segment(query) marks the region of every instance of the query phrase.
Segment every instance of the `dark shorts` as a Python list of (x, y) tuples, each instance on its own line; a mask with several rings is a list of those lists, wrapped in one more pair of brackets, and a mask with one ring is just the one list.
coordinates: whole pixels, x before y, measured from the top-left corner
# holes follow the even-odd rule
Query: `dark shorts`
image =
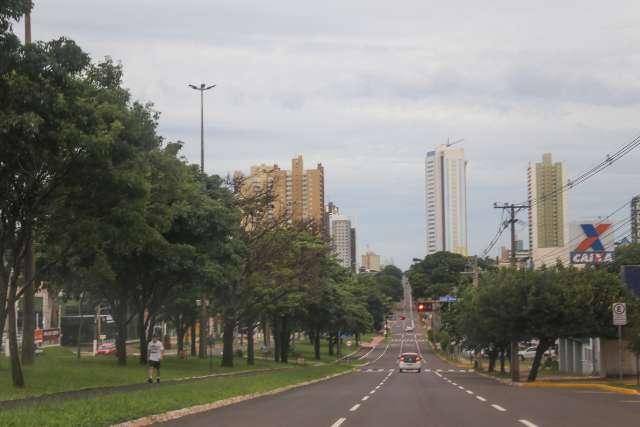
[(153, 368), (160, 369), (160, 361), (153, 361), (149, 360), (149, 366)]

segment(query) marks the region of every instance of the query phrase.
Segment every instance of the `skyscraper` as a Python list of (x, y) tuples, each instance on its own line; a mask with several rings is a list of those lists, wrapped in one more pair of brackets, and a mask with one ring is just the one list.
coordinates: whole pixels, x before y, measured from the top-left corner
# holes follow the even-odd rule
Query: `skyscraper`
[(353, 271), (355, 261), (353, 253), (355, 249), (355, 228), (351, 228), (351, 222), (349, 218), (339, 213), (339, 208), (330, 202), (327, 208), (326, 216), (328, 217), (329, 229), (329, 233), (331, 240), (331, 246), (341, 265), (349, 270)]
[(640, 196), (637, 196), (632, 199), (631, 204), (631, 241), (634, 243), (640, 243)]
[(425, 192), (426, 212), (426, 249), (427, 255), (440, 251), (447, 251), (464, 255), (468, 255), (468, 238), (467, 217), (466, 162), (463, 149), (443, 145), (439, 145), (435, 150), (427, 153), (425, 164), (425, 176), (426, 188)]
[(562, 190), (566, 180), (563, 162), (553, 162), (551, 153), (544, 153), (541, 163), (529, 164), (528, 169), (528, 200), (530, 204), (529, 215), (529, 241), (531, 257), (536, 267), (543, 265), (554, 265), (558, 258), (565, 259), (569, 249), (565, 247), (569, 241), (569, 232), (566, 219), (568, 207), (567, 200), (567, 192)]
[(241, 192), (248, 195), (255, 195), (265, 191), (272, 195), (273, 199), (269, 217), (275, 220), (285, 219), (297, 223), (311, 221), (320, 232), (325, 228), (324, 207), (324, 169), (322, 164), (318, 164), (316, 169), (304, 170), (303, 156), (292, 159), (292, 167), (290, 171), (280, 169), (278, 165), (260, 165), (252, 166), (250, 175), (246, 178), (242, 185)]
[(370, 272), (380, 272), (381, 270), (380, 256), (371, 251), (367, 251), (362, 257), (361, 271)]

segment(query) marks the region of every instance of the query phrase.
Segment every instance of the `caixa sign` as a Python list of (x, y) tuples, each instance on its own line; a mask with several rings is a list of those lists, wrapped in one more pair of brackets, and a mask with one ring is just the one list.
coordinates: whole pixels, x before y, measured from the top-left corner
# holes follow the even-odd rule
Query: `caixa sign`
[(614, 252), (595, 252), (591, 251), (589, 252), (571, 252), (570, 256), (572, 264), (593, 264), (610, 263), (614, 261)]
[(597, 224), (582, 224), (580, 225), (585, 237), (570, 255), (571, 264), (595, 264), (610, 263), (614, 261), (614, 252), (606, 250), (605, 245), (603, 245), (602, 239), (607, 233), (612, 224), (608, 223), (601, 223)]

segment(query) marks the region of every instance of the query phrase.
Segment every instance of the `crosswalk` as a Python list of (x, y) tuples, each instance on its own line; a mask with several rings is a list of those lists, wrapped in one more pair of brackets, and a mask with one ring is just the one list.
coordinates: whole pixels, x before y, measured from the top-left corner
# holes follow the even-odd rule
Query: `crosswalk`
[[(423, 372), (428, 373), (434, 372), (441, 373), (472, 373), (476, 372), (472, 369), (423, 369)], [(394, 369), (376, 368), (360, 368), (355, 371), (366, 373), (377, 373), (394, 371)]]

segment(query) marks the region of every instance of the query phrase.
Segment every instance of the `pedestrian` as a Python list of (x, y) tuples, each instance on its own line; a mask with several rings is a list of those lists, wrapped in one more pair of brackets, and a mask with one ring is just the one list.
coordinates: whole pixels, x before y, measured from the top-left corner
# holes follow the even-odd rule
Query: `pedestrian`
[(148, 362), (149, 366), (148, 373), (148, 383), (153, 383), (153, 371), (156, 370), (156, 382), (159, 383), (160, 381), (160, 366), (162, 358), (164, 354), (164, 347), (161, 341), (159, 340), (157, 335), (153, 335), (152, 341), (148, 345)]

